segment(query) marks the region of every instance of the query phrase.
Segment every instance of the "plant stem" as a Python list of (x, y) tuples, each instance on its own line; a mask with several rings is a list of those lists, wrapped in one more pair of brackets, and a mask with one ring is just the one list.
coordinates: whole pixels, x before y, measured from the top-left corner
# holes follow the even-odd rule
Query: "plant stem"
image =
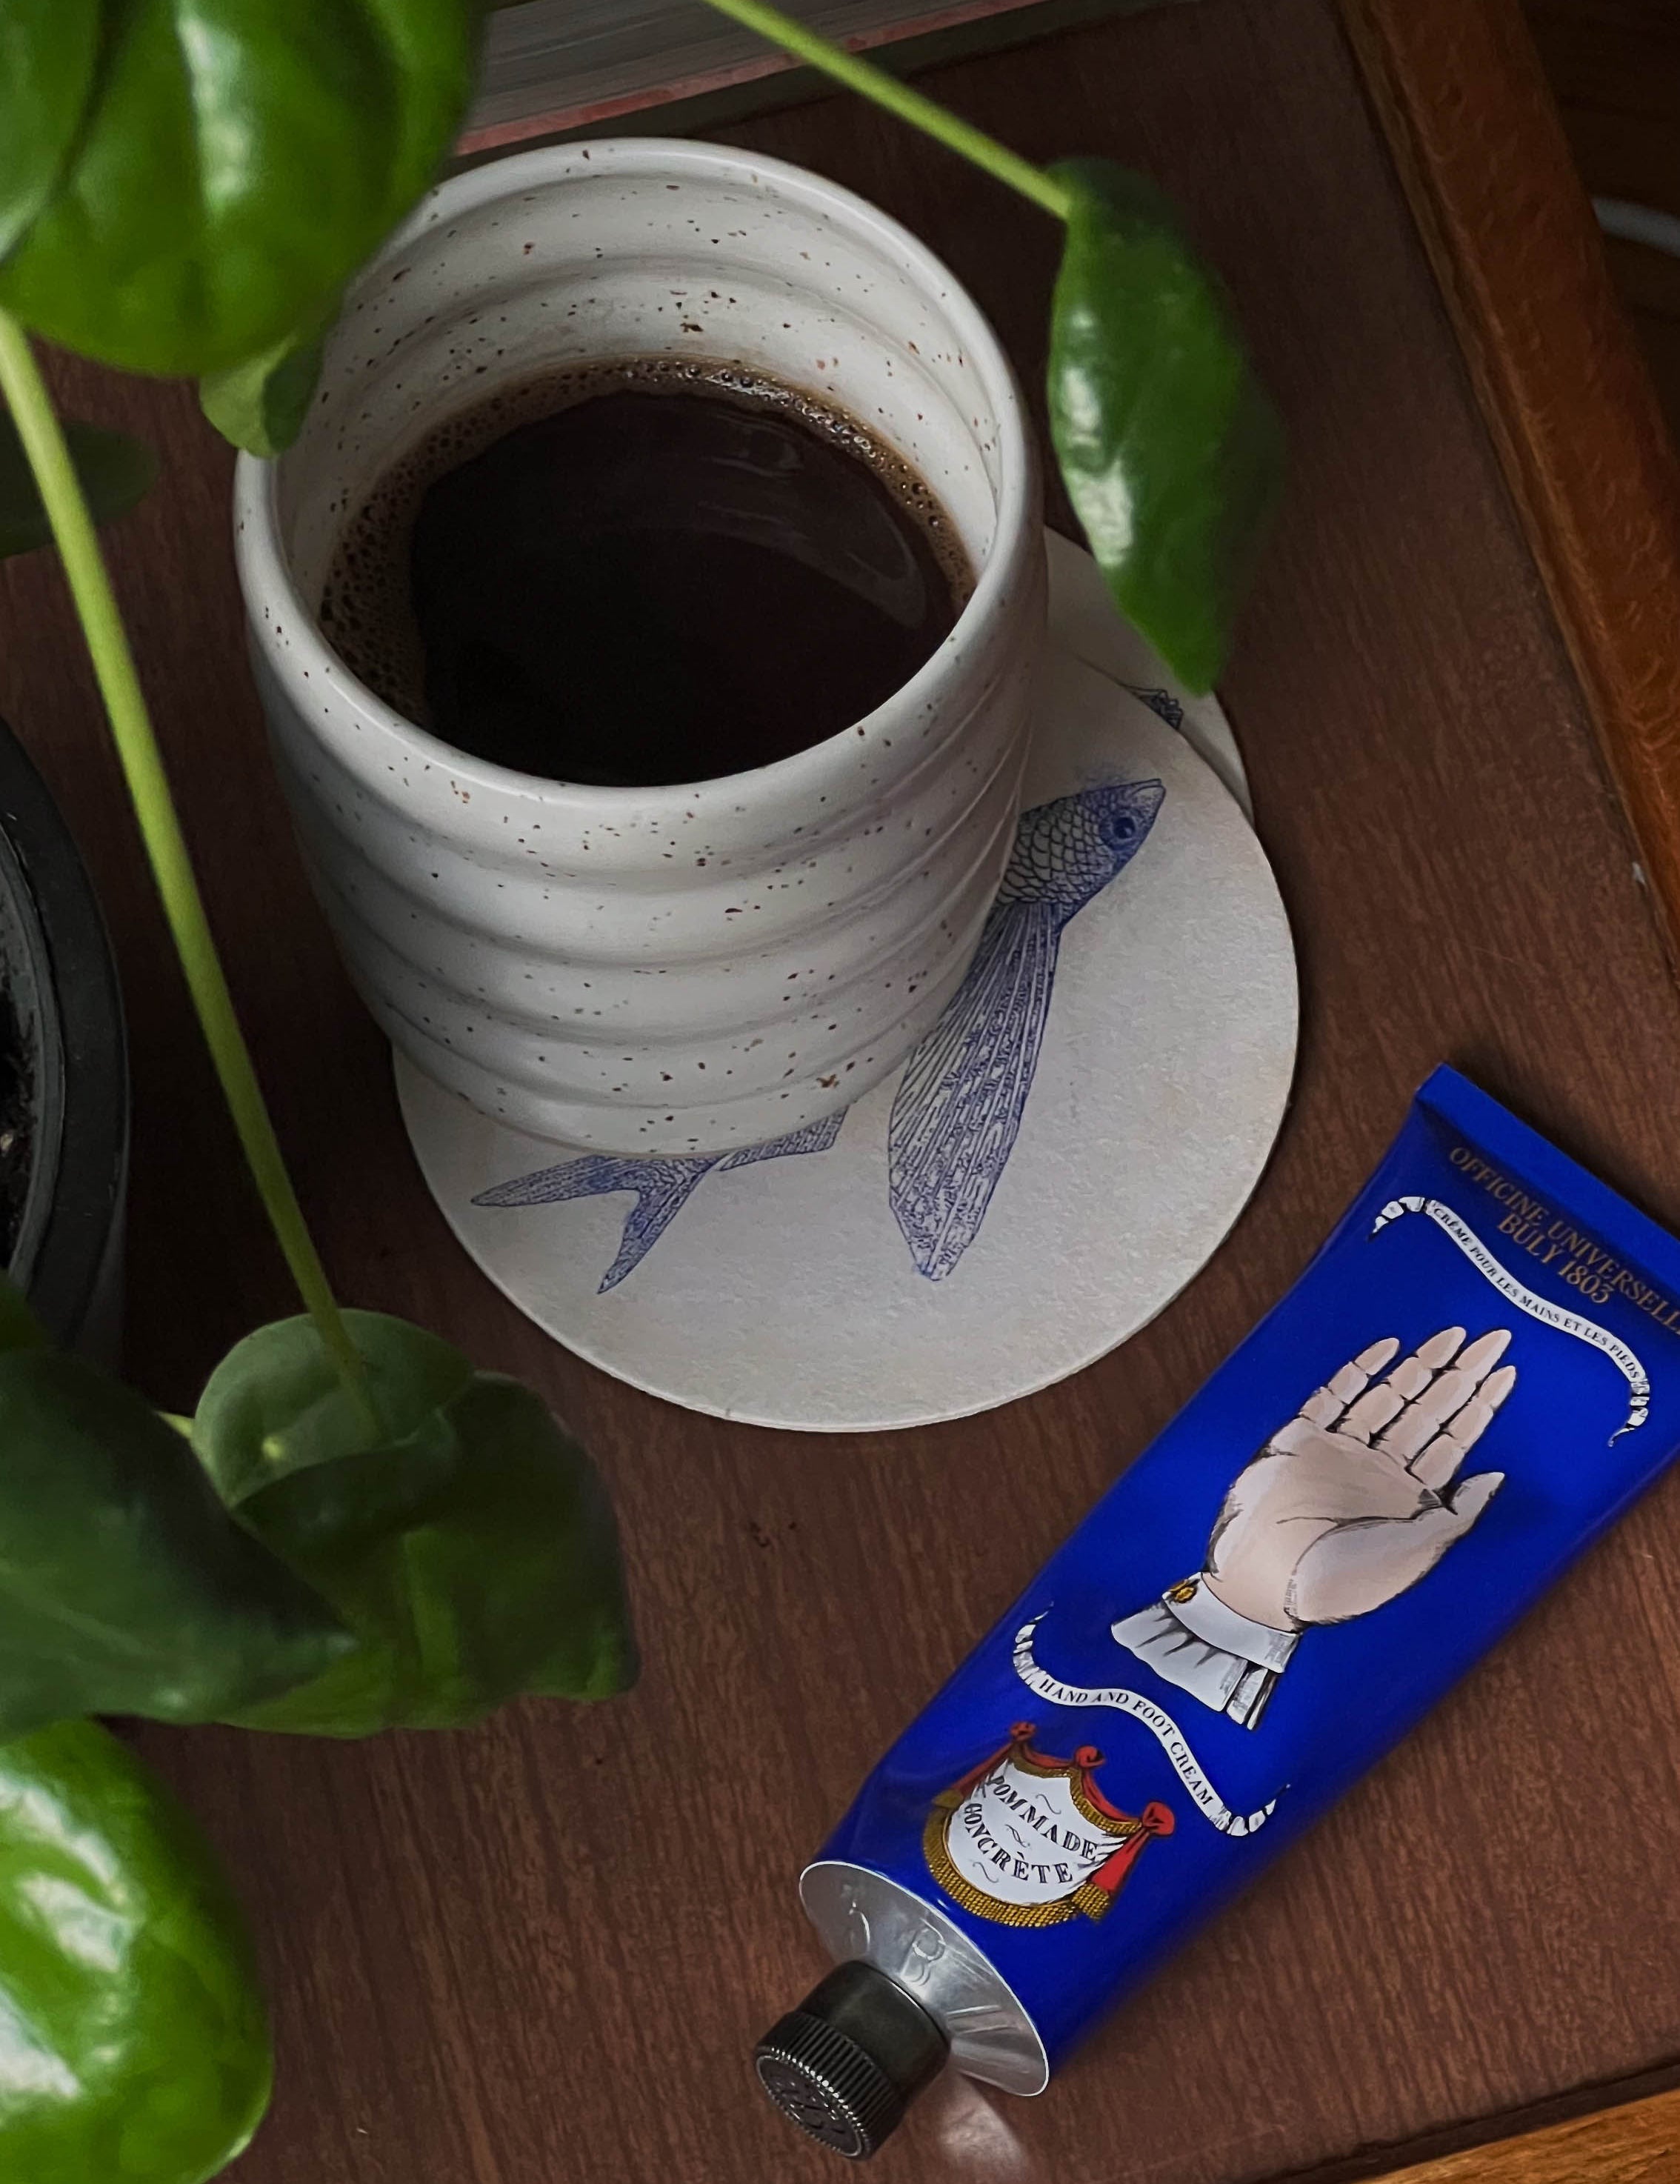
[(346, 1389), (373, 1428), (377, 1424), (361, 1361), (339, 1311), (286, 1167), (217, 954), (131, 654), (88, 509), (48, 393), (24, 329), (0, 309), (0, 386), (25, 450), (60, 554), (146, 850), (188, 989), (249, 1169), (292, 1275)]
[(707, 0), (713, 8), (932, 137), (1059, 219), (1068, 217), (1070, 194), (1053, 176), (876, 65), (826, 40), (765, 0)]

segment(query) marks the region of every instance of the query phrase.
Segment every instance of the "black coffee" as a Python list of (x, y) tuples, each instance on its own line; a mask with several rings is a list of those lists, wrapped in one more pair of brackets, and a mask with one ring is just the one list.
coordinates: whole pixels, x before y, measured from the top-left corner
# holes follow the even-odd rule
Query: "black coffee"
[(461, 750), (525, 772), (585, 784), (652, 785), (728, 775), (789, 755), (859, 720), (913, 676), (950, 630), (973, 582), (960, 540), (926, 484), (853, 420), (789, 387), (732, 368), (648, 360), (561, 375), (496, 397), (437, 430), (385, 479), (345, 530), (325, 585), (320, 613), (325, 633), (354, 671), (389, 702)]

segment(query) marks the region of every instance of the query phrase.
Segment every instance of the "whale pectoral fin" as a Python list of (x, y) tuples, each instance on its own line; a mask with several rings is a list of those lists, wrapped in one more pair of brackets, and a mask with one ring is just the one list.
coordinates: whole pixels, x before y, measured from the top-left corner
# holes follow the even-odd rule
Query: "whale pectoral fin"
[(993, 909), (971, 970), (937, 1024), (913, 1052), (894, 1098), (888, 1128), (889, 1202), (920, 1273), (936, 1282), (948, 1275), (977, 1233), (1015, 1141), (1038, 1061), (1054, 980), (1061, 918), (1055, 904), (1014, 900)]

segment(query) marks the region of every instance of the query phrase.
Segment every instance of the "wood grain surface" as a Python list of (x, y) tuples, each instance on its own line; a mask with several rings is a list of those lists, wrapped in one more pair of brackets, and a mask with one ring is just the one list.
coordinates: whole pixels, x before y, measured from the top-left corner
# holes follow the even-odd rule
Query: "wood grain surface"
[(1517, 0), (1345, 0), (1344, 12), (1463, 347), (1633, 833), (1672, 956), (1680, 966), (1680, 648), (1674, 638), (1680, 588), (1680, 462), (1652, 382), (1614, 291), (1599, 231)]
[[(1148, 1332), (1072, 1383), (991, 1417), (919, 1434), (825, 1444), (689, 1417), (604, 1379), (551, 1346), (489, 1289), (450, 1241), (402, 1141), (381, 1043), (347, 990), (303, 880), (264, 758), (227, 547), (228, 463), (181, 390), (59, 372), (83, 412), (144, 428), (169, 457), (164, 488), (111, 536), (119, 579), (230, 966), (303, 1194), (345, 1294), (423, 1320), (544, 1389), (598, 1451), (621, 1508), (648, 1662), (637, 1691), (598, 1710), (525, 1704), (470, 1734), (358, 1746), (147, 1730), (141, 1741), (201, 1813), (250, 1903), (276, 2001), (280, 2088), (238, 2184), (788, 2184), (838, 2173), (767, 2109), (746, 2070), (752, 2038), (821, 1969), (793, 1880), (878, 1753), (1082, 1513), (1296, 1274), (1397, 1126), (1416, 1081), (1449, 1056), (1670, 1223), (1680, 1224), (1680, 1011), (1582, 703), (1448, 321), (1330, 0), (1201, 0), (938, 73), (932, 87), (1033, 156), (1107, 152), (1150, 168), (1176, 192), (1231, 284), (1293, 432), (1290, 496), (1226, 690), (1299, 943), (1306, 1022), (1297, 1100), (1253, 1207), (1204, 1275)], [(1029, 2103), (945, 2081), (881, 2160), (882, 2178), (1205, 2184), (1380, 2167), (1576, 2088), (1620, 2082), (1680, 2055), (1680, 1479), (1655, 1492), (1405, 1747)], [(164, 946), (56, 571), (41, 558), (0, 570), (0, 699), (61, 794), (100, 878), (128, 983), (136, 1088), (131, 1366), (160, 1403), (186, 1408), (210, 1361), (255, 1320), (290, 1309)], [(972, 287), (1036, 383), (1055, 237), (1039, 216), (856, 106), (832, 101), (754, 123), (744, 137), (864, 189), (926, 235)]]
[(1392, 2174), (1386, 2184), (1667, 2184), (1680, 2173), (1680, 2093), (1669, 2093), (1576, 2120), (1498, 2145), (1473, 2149)]

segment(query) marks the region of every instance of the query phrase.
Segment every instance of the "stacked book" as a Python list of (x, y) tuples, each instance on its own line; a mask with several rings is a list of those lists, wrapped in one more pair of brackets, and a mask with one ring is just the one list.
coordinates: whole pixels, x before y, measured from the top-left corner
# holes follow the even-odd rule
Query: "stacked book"
[[(774, 81), (792, 66), (784, 56), (698, 0), (522, 0), (491, 15), (483, 76), (459, 150), (478, 155), (538, 137), (609, 127), (618, 118), (648, 108), (683, 103), (685, 123), (696, 101), (715, 114), (786, 96), (790, 86)], [(859, 50), (915, 41), (906, 57), (919, 58), (1004, 44), (1127, 4), (1129, 0), (782, 0), (789, 11), (837, 42)]]

